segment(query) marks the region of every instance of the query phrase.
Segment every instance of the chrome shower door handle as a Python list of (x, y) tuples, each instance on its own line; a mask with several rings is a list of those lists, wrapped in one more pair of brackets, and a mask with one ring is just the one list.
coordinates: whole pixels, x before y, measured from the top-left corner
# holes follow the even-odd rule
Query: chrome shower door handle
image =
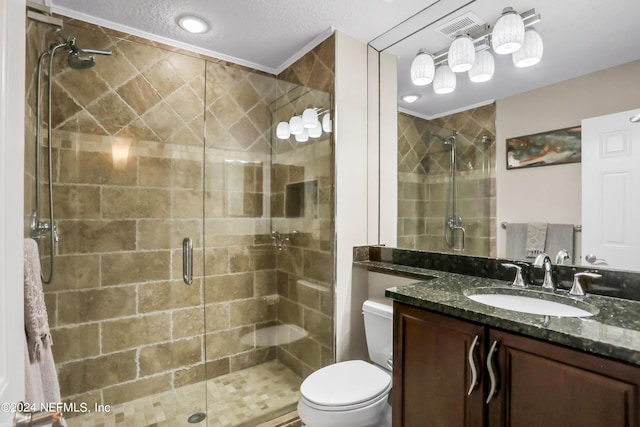
[(183, 280), (187, 285), (191, 285), (193, 281), (193, 244), (191, 238), (183, 238)]
[(470, 387), (467, 394), (469, 397), (477, 387), (479, 383), (478, 371), (477, 371), (475, 359), (474, 357), (476, 348), (479, 346), (479, 335), (476, 335), (473, 341), (469, 350), (468, 357), (468, 361), (472, 376)]
[(60, 412), (55, 411), (53, 412), (16, 412), (12, 425), (12, 427), (35, 427), (47, 424), (53, 427), (58, 427), (61, 425), (60, 420), (62, 416)]

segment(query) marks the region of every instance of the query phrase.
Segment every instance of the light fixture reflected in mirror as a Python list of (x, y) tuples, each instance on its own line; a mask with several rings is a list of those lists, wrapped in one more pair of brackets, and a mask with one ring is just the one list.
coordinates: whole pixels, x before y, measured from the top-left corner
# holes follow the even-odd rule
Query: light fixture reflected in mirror
[(512, 54), (512, 59), (515, 66), (521, 68), (532, 66), (540, 62), (543, 54), (543, 42), (541, 36), (533, 29), (527, 29), (525, 35), (523, 43), (520, 49), (519, 49)]
[[(276, 138), (283, 140), (289, 139), (293, 135), (297, 142), (307, 142), (310, 138), (320, 138), (323, 132), (330, 133), (332, 126), (329, 109), (325, 108), (310, 107), (305, 109), (301, 115), (293, 115), (288, 122), (284, 121), (279, 122), (276, 127)], [(322, 116), (321, 120), (318, 118)]]
[(472, 82), (480, 83), (485, 82), (489, 80), (493, 77), (495, 69), (495, 62), (493, 57), (490, 52), (485, 50), (483, 51), (477, 52), (473, 67), (469, 71), (469, 77)]
[(445, 64), (440, 66), (436, 69), (433, 84), (434, 93), (439, 94), (445, 94), (450, 93), (454, 91), (456, 86), (456, 74), (450, 69), (448, 65)]
[(433, 82), (435, 70), (435, 64), (432, 56), (421, 49), (411, 63), (410, 71), (413, 84), (419, 86), (424, 86)]
[(458, 35), (451, 45), (448, 52), (448, 61), (451, 71), (457, 73), (469, 71), (472, 67), (474, 62), (476, 53), (473, 41), (468, 35)]
[(112, 154), (112, 161), (114, 169), (120, 170), (125, 168), (127, 164), (128, 160), (131, 143), (131, 139), (127, 138), (119, 137), (113, 137), (111, 142)]
[(491, 34), (491, 42), (493, 50), (498, 54), (509, 54), (519, 50), (524, 39), (525, 31), (524, 23), (520, 15), (511, 7), (508, 7), (503, 10), (503, 13), (496, 23)]
[[(542, 37), (531, 27), (542, 19), (533, 8), (519, 15), (512, 7), (506, 7), (493, 28), (487, 24), (479, 25), (474, 21), (474, 26), (465, 27), (470, 32), (466, 35), (460, 25), (467, 16), (463, 15), (444, 25), (445, 29), (455, 25), (458, 33), (449, 48), (430, 54), (421, 48), (411, 64), (410, 71), (412, 83), (417, 86), (423, 86), (433, 83), (434, 91), (438, 94), (452, 93), (456, 86), (456, 73), (468, 71), (470, 80), (475, 83), (485, 82), (492, 79), (495, 71), (495, 61), (489, 49), (499, 54), (512, 53), (513, 63), (519, 68), (532, 66), (538, 63), (542, 57), (543, 47)], [(450, 74), (441, 69), (444, 64), (448, 64)], [(453, 33), (440, 30), (451, 38)]]

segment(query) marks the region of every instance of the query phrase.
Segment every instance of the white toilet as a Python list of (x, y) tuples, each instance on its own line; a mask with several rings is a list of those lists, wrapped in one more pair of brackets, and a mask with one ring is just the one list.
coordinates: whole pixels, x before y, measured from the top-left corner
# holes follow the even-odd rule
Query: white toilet
[(392, 352), (393, 331), (392, 322), (392, 308), (390, 300), (372, 299), (363, 303), (363, 311), (367, 345), (370, 357), (374, 364), (359, 360), (346, 361), (330, 365), (320, 369), (306, 378), (300, 387), (301, 397), (298, 404), (298, 413), (303, 423), (308, 427), (391, 427), (391, 409), (388, 399), (392, 384), (389, 362)]

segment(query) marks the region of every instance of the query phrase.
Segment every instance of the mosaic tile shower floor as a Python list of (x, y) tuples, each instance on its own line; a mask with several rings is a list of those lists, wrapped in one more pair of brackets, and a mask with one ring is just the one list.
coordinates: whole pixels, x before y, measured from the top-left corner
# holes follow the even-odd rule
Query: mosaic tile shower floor
[(254, 427), (295, 409), (301, 378), (277, 361), (270, 361), (260, 365), (212, 379), (206, 382), (208, 403), (207, 408), (208, 412), (206, 420), (196, 424), (190, 424), (187, 420), (190, 415), (205, 411), (204, 383), (198, 383), (113, 406), (110, 412), (97, 412), (67, 419), (68, 427), (186, 427), (194, 426), (207, 427)]

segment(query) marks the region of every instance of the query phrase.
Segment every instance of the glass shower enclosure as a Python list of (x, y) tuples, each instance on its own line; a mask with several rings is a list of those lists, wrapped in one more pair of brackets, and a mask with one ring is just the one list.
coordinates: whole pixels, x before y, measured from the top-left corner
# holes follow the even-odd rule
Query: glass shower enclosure
[[(47, 186), (48, 174), (36, 174), (35, 150), (40, 150), (40, 170), (46, 170), (51, 144), (54, 217), (59, 239), (51, 248), (46, 237), (38, 239), (44, 267), (55, 262), (55, 275), (44, 289), (63, 401), (110, 406), (110, 410), (88, 414), (66, 414), (70, 427), (105, 421), (114, 425), (161, 425), (254, 426), (295, 409), (301, 378), (333, 360), (333, 140), (330, 132), (305, 144), (275, 139), (275, 123), (305, 107), (331, 108), (331, 95), (237, 66), (222, 63), (76, 20), (66, 22), (63, 31), (76, 37), (76, 45), (112, 51), (112, 56), (95, 58), (95, 66), (80, 70), (71, 68), (62, 56), (55, 55), (51, 76), (52, 108), (51, 123), (36, 123), (38, 94), (35, 74), (37, 57), (61, 36), (42, 23), (27, 22), (27, 85), (25, 189), (25, 236), (29, 237), (28, 218), (34, 210), (35, 188)], [(52, 137), (35, 144), (36, 129), (52, 128)], [(48, 201), (42, 204), (40, 215), (46, 218)]]

